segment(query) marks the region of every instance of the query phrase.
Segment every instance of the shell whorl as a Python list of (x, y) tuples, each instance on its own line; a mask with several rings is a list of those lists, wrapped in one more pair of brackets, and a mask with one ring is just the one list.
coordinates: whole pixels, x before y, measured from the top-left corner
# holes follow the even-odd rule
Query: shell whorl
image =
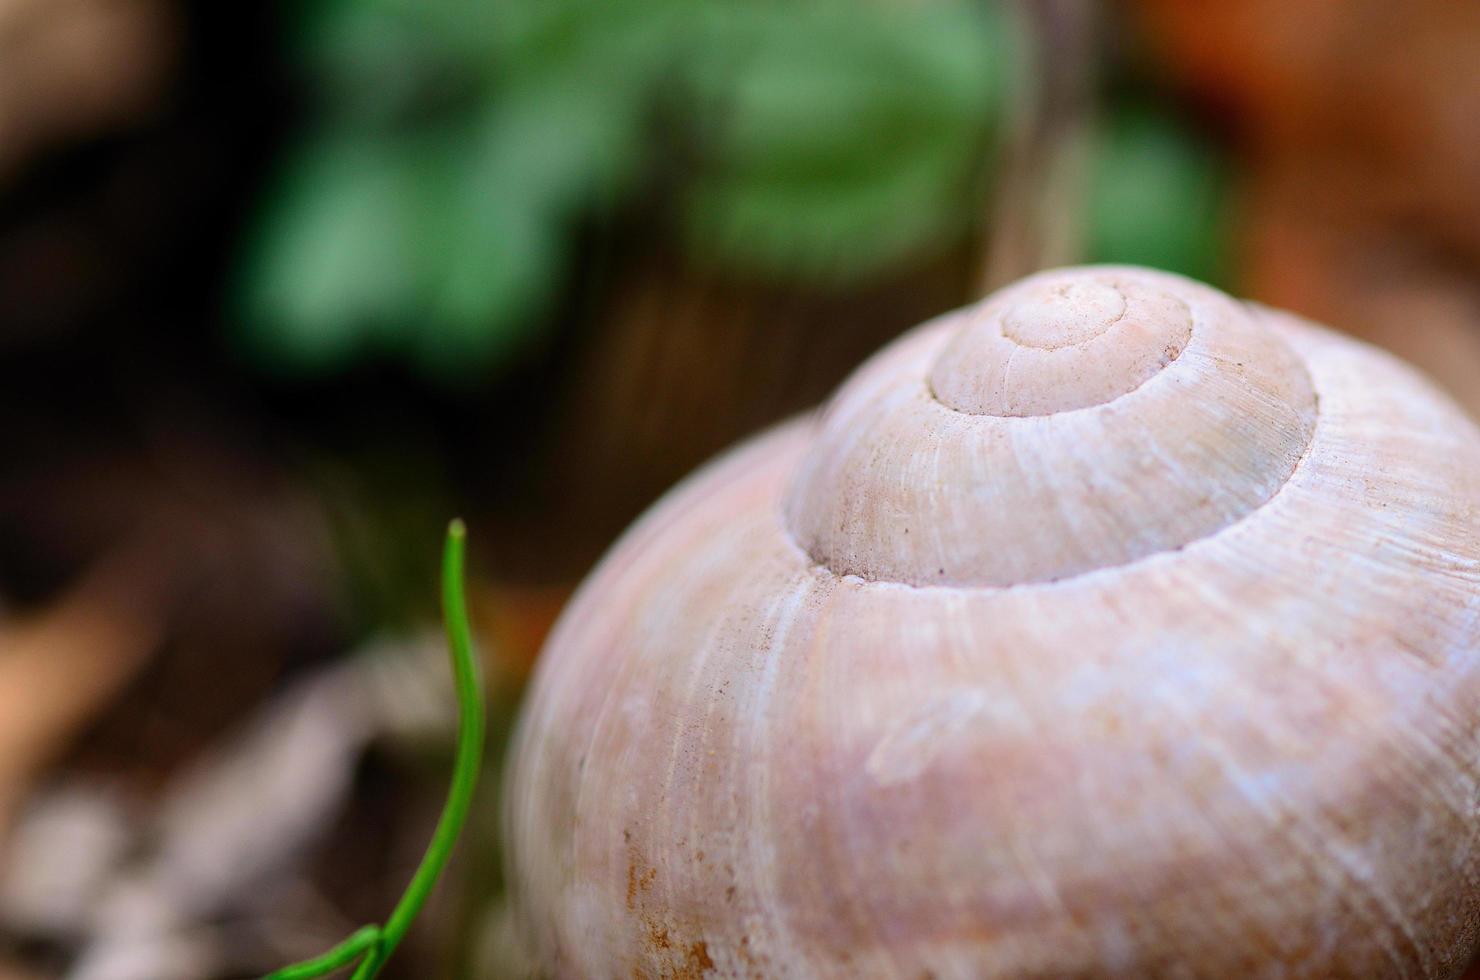
[(823, 413), (811, 453), (792, 481), (784, 503), (786, 527), (813, 560), (838, 574), (918, 586), (1003, 587), (1049, 581), (1131, 562), (1212, 535), (1266, 503), (1292, 475), (1312, 439), (1317, 419), (1316, 397), (1306, 368), (1254, 309), (1180, 277), (1135, 269), (1100, 267), (1055, 271), (1032, 277), (903, 338), (859, 369)]

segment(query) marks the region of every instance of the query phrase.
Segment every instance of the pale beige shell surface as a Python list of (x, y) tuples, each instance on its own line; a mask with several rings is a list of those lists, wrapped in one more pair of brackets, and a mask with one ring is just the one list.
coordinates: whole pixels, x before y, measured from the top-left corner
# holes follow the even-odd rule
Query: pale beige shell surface
[(1480, 928), (1480, 431), (1417, 373), (1377, 350), (1176, 277), (1123, 267), (1047, 272), (907, 335), (861, 368), (820, 416), (776, 429), (710, 464), (654, 507), (587, 580), (548, 643), (520, 727), (506, 796), (515, 913), (535, 958), (551, 977), (1452, 976), (1466, 964)]

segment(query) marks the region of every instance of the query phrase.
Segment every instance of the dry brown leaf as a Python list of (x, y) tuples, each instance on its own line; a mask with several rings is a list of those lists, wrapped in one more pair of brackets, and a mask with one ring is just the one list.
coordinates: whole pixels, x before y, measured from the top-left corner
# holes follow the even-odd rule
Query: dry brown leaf
[(1248, 196), (1240, 257), (1248, 294), (1265, 302), (1296, 311), (1384, 347), (1428, 372), (1473, 414), (1480, 418), (1480, 280), (1472, 269), (1435, 254), (1431, 244), (1355, 210), (1318, 207), (1320, 169), (1294, 168), (1256, 178)]
[(0, 827), (4, 826), (33, 776), (96, 711), (100, 710), (158, 647), (165, 628), (166, 602), (153, 575), (139, 567), (140, 554), (116, 554), (97, 565), (62, 598), (41, 614), (0, 627)]
[(91, 135), (139, 117), (158, 100), (179, 43), (174, 5), (158, 0), (0, 0), (0, 94), (0, 180), (18, 167), (27, 157), (59, 141)]

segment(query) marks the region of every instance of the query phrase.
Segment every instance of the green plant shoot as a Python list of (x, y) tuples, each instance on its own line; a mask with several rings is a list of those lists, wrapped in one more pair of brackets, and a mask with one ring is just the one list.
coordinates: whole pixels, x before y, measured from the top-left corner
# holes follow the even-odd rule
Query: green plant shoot
[(447, 801), (422, 861), (385, 925), (365, 925), (337, 946), (315, 958), (274, 971), (264, 980), (309, 980), (357, 963), (351, 980), (373, 980), (404, 937), (447, 864), (470, 809), (482, 760), (485, 723), (480, 670), (474, 653), (466, 603), (464, 576), (466, 529), (461, 521), (453, 521), (448, 530), (442, 569), (443, 609), (460, 715), (455, 765)]

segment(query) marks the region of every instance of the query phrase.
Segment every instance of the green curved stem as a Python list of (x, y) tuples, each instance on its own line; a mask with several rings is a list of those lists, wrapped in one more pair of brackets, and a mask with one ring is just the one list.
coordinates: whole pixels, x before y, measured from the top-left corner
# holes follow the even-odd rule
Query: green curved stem
[(267, 975), (266, 980), (307, 980), (325, 975), (350, 964), (381, 941), (381, 928), (375, 925), (368, 925), (358, 930), (335, 947), (315, 958), (279, 969)]
[(470, 810), (481, 765), (485, 726), (480, 670), (474, 653), (465, 597), (464, 576), (466, 530), (461, 520), (451, 522), (445, 547), (442, 570), (443, 609), (460, 715), (455, 765), (447, 800), (423, 859), (384, 927), (365, 926), (326, 954), (272, 973), (264, 980), (308, 980), (348, 965), (362, 956), (351, 980), (372, 980), (397, 948), (444, 870)]

